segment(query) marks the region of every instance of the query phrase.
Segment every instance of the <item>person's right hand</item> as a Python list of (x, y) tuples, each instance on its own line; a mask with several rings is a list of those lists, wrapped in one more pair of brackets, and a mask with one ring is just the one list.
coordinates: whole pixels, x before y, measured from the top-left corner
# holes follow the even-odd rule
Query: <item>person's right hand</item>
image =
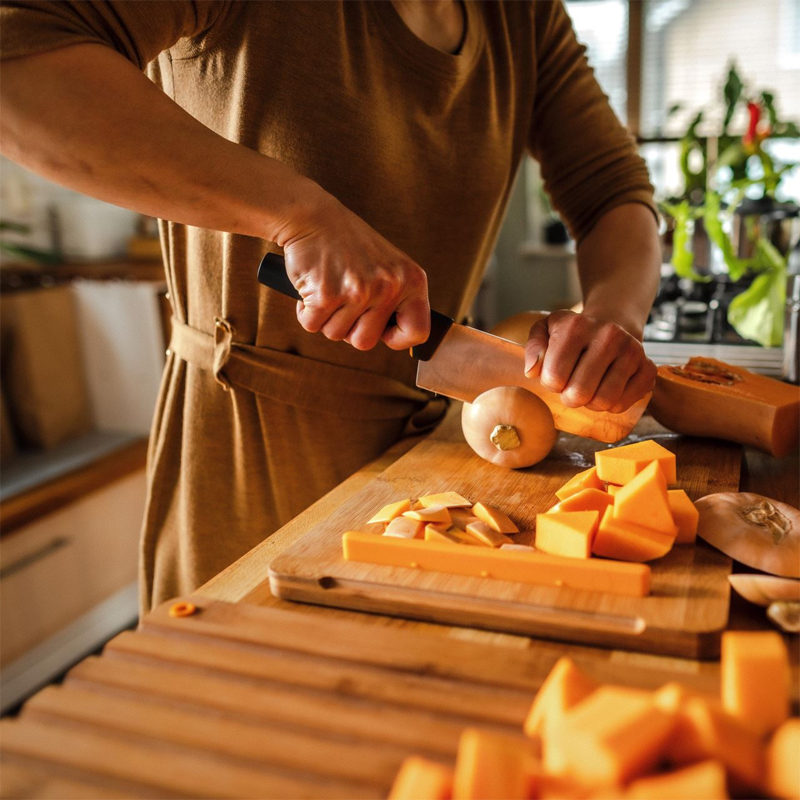
[[(298, 319), (305, 330), (313, 333), (320, 332), (333, 341), (346, 341), (358, 350), (370, 350), (381, 340), (397, 351), (425, 342), (430, 334), (430, 311), (427, 289), (427, 276), (421, 267), (330, 195), (326, 195), (306, 221), (283, 243), (287, 274), (302, 298), (297, 307)], [(387, 330), (387, 323), (392, 312), (396, 312), (396, 325)]]

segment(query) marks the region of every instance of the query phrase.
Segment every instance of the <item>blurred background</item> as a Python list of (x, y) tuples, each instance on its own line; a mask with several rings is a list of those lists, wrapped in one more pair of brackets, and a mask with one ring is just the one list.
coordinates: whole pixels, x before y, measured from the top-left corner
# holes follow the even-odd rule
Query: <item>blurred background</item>
[[(144, 506), (147, 439), (169, 335), (169, 310), (155, 221), (45, 182), (5, 159), (0, 159), (0, 567), (0, 711), (9, 712), (26, 696), (136, 620), (138, 536)], [(797, 205), (800, 189), (800, 0), (569, 0), (565, 3), (598, 77), (615, 110), (638, 141), (662, 207), (663, 283), (646, 330), (646, 349), (658, 363), (681, 361), (701, 353), (797, 382), (797, 316), (800, 311), (800, 225)], [(581, 299), (572, 243), (543, 191), (537, 165), (529, 159), (521, 169), (500, 239), (472, 313), (472, 323), (488, 329), (501, 320), (524, 310), (571, 307)]]

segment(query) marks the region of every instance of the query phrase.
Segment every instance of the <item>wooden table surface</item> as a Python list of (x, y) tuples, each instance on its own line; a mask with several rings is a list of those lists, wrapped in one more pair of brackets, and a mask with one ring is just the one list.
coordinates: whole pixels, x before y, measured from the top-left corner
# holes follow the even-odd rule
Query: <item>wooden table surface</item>
[[(702, 691), (719, 692), (719, 664), (543, 640), (280, 601), (269, 593), (268, 572), (271, 560), (418, 442), (409, 438), (354, 475), (188, 598), (198, 606), (199, 614), (181, 619), (170, 617), (167, 604), (147, 615), (136, 632), (126, 632), (113, 639), (101, 654), (76, 665), (61, 687), (48, 687), (27, 703), (18, 719), (0, 724), (0, 797), (384, 797), (399, 763), (411, 752), (452, 763), (460, 730), (475, 724), (517, 735), (534, 693), (558, 657), (569, 655), (598, 680), (652, 688), (674, 679)], [(800, 505), (797, 456), (778, 461), (748, 450), (744, 457), (741, 488)], [(770, 629), (763, 611), (734, 597), (729, 627), (736, 629)], [(798, 698), (798, 637), (785, 637), (792, 656), (795, 711)]]

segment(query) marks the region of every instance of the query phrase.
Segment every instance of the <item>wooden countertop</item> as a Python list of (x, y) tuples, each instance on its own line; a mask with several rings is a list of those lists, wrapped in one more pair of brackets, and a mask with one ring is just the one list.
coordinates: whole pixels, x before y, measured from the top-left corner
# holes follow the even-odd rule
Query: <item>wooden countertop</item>
[[(125, 631), (107, 645), (102, 656), (90, 657), (71, 670), (62, 687), (47, 687), (28, 702), (17, 720), (2, 722), (2, 797), (385, 797), (398, 765), (411, 752), (452, 763), (463, 727), (479, 725), (517, 736), (536, 690), (559, 656), (569, 655), (596, 679), (652, 689), (674, 679), (701, 691), (719, 693), (719, 663), (635, 653), (284, 602), (271, 596), (267, 579), (270, 561), (417, 443), (412, 438), (395, 445), (185, 600), (197, 605), (197, 614), (171, 617), (169, 602), (144, 617), (137, 632)], [(742, 487), (799, 505), (798, 457), (777, 461), (748, 450), (743, 461)], [(729, 627), (739, 629), (770, 629), (762, 611), (734, 598)], [(792, 656), (795, 711), (798, 697), (798, 637), (787, 637)]]

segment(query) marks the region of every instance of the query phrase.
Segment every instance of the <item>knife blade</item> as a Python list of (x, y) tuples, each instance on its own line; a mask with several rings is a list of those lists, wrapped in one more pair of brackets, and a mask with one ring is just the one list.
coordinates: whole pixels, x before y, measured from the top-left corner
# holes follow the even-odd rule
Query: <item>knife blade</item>
[[(538, 377), (526, 377), (524, 373), (525, 355), (524, 346), (455, 322), (449, 316), (431, 310), (431, 334), (426, 342), (411, 349), (411, 355), (418, 359), (417, 387), (470, 403), (483, 392), (499, 386), (519, 386), (539, 396), (549, 407), (557, 429), (607, 443), (616, 442), (628, 435), (640, 418), (650, 398), (650, 393), (623, 413), (598, 412), (583, 407), (571, 408), (564, 405), (559, 394), (545, 389)], [(270, 252), (263, 258), (258, 271), (258, 282), (297, 300), (303, 299), (289, 280), (283, 257)], [(390, 317), (387, 327), (394, 325), (397, 317)]]

